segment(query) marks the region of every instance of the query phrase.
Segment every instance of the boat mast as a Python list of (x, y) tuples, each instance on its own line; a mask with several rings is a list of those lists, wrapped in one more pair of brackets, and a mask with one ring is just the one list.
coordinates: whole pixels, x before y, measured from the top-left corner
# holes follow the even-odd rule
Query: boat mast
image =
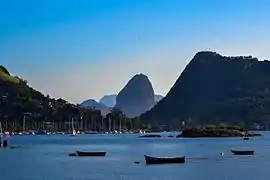
[(120, 124), (119, 131), (120, 132), (121, 132), (122, 126), (121, 121), (121, 117), (119, 117)]
[(83, 117), (79, 118), (81, 119), (81, 125), (80, 130), (82, 133), (83, 129)]
[(111, 121), (110, 116), (108, 120), (109, 120), (109, 133), (111, 133)]
[(113, 120), (113, 130), (115, 133), (116, 124), (115, 117)]
[(102, 133), (104, 133), (103, 118), (103, 117), (102, 115), (101, 124), (102, 122), (101, 128), (102, 126)]
[(87, 132), (87, 122), (89, 119), (89, 118), (88, 116), (86, 120), (85, 118), (84, 125), (84, 132)]
[(0, 124), (0, 138), (1, 136), (0, 143), (0, 148), (2, 145), (3, 133), (1, 121)]
[(6, 118), (5, 125), (5, 131), (8, 131), (8, 125), (7, 120)]
[(68, 130), (70, 133), (71, 129), (70, 120), (70, 116), (69, 114), (68, 125)]
[(74, 121), (72, 116), (72, 129), (73, 133), (75, 130), (74, 125)]
[(25, 132), (25, 115), (24, 113), (23, 120), (23, 132)]

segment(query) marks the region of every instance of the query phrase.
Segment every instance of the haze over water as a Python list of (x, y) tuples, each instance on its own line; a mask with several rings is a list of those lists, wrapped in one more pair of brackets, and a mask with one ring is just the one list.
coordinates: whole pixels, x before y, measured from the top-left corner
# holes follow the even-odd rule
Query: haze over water
[[(11, 143), (28, 147), (27, 149), (1, 149), (0, 154), (0, 159), (1, 179), (18, 180), (114, 180), (174, 180), (178, 179), (199, 180), (268, 180), (269, 178), (267, 175), (269, 170), (270, 158), (269, 152), (270, 148), (269, 142), (270, 138), (270, 134), (265, 132), (263, 137), (259, 137), (253, 138), (249, 141), (243, 141), (242, 138), (201, 138), (197, 139), (167, 138), (167, 134), (162, 134), (164, 138), (156, 139), (146, 139), (138, 138), (139, 134), (125, 135), (79, 135), (75, 138), (68, 135), (51, 135), (29, 136), (11, 136)], [(179, 156), (184, 155), (188, 158), (186, 164), (158, 165), (145, 165), (143, 157), (144, 154), (155, 156)], [(77, 150), (107, 151), (106, 157), (69, 157), (68, 154)], [(255, 150), (255, 156), (245, 156), (241, 157), (232, 155), (230, 149), (241, 150)], [(141, 164), (135, 164), (134, 161), (141, 161)], [(222, 151), (225, 156), (219, 156)]]

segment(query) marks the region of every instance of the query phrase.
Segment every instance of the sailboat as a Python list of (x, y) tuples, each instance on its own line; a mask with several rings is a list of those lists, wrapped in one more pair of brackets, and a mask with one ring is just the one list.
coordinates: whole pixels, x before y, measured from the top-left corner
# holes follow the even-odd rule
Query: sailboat
[(1, 136), (0, 141), (0, 147), (2, 147), (3, 135), (2, 125), (0, 121), (0, 138)]
[(74, 122), (72, 117), (72, 136), (76, 136), (77, 134), (77, 133), (74, 127)]

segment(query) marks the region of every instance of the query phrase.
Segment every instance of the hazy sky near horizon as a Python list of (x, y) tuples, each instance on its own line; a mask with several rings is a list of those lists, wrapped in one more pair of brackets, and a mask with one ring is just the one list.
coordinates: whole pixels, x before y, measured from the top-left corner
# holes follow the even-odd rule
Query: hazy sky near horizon
[(2, 0), (0, 7), (0, 63), (7, 67), (12, 74), (20, 76), (27, 80), (31, 86), (44, 93), (57, 98), (61, 97), (69, 101), (77, 103), (89, 98), (99, 99), (106, 94), (118, 93), (135, 73), (143, 73), (147, 75), (153, 84), (156, 93), (165, 95), (174, 83), (187, 63), (191, 60), (195, 53), (202, 50), (211, 50), (226, 55), (252, 55), (264, 59), (270, 59), (270, 10), (270, 0), (264, 0), (75, 0)]

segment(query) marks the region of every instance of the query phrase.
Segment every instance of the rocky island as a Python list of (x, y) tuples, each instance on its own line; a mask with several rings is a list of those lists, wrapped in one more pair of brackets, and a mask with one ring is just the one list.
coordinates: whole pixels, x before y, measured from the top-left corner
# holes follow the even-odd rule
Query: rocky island
[(203, 126), (191, 128), (184, 129), (181, 134), (176, 137), (188, 137), (192, 138), (205, 137), (244, 137), (244, 136), (248, 137), (261, 136), (261, 134), (250, 132), (238, 126), (225, 126), (221, 125), (217, 126), (213, 125), (212, 126), (208, 125), (209, 126)]

